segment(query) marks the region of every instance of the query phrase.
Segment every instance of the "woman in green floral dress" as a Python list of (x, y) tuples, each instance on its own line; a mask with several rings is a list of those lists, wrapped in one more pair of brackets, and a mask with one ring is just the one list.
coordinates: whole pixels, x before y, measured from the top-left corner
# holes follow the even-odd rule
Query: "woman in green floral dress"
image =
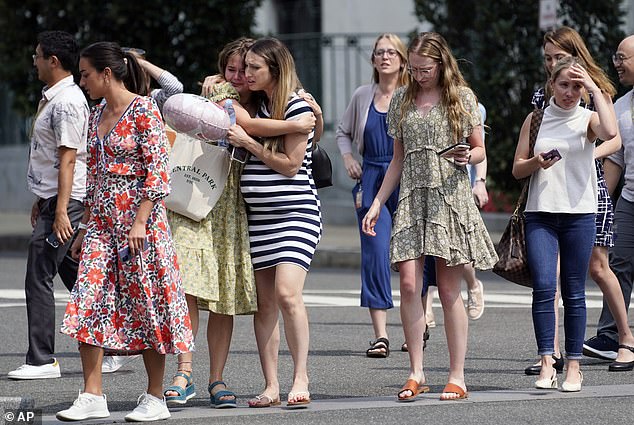
[[(468, 397), (464, 376), (468, 322), (460, 292), (461, 275), (465, 264), (473, 263), (476, 269), (490, 269), (497, 260), (493, 245), (472, 197), (466, 165), (479, 163), (485, 158), (481, 119), (475, 95), (468, 87), (444, 38), (439, 33), (420, 33), (410, 44), (408, 51), (408, 69), (411, 77), (408, 85), (395, 91), (388, 112), (388, 131), (394, 139), (394, 155), (380, 189), (363, 221), (363, 231), (374, 236), (374, 227), (382, 205), (400, 181), (400, 193), (392, 231), (391, 264), (400, 273), (401, 317), (410, 357), (410, 375), (398, 395), (398, 401), (411, 401), (419, 394), (430, 389), (424, 385), (422, 338), (425, 324), (423, 308), (420, 301), (423, 264), (426, 255), (436, 256), (438, 290), (443, 309), (450, 363), (448, 383), (441, 395), (440, 400), (453, 400)], [(465, 144), (441, 156), (440, 151), (461, 141)]]

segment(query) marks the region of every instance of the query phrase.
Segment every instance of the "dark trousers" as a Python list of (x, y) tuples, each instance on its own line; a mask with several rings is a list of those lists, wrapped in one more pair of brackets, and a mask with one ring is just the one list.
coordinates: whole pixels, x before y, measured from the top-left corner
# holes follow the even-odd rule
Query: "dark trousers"
[[(625, 306), (627, 311), (630, 303), (634, 279), (634, 203), (626, 200), (621, 197), (618, 202), (614, 219), (614, 226), (616, 237), (614, 246), (610, 251), (610, 267), (618, 279), (624, 298)], [(598, 324), (597, 335), (604, 335), (618, 342), (618, 330), (614, 319), (604, 299), (603, 307)]]
[[(36, 366), (53, 363), (54, 346), (56, 329), (55, 312), (55, 304), (53, 288), (53, 278), (58, 274), (69, 291), (72, 289), (77, 277), (78, 262), (70, 257), (69, 250), (72, 240), (54, 249), (45, 239), (52, 233), (52, 226), (54, 222), (57, 197), (38, 201), (40, 213), (29, 242), (25, 284), (25, 289), (27, 309), (29, 346), (26, 358), (27, 364)], [(81, 202), (71, 199), (67, 210), (72, 226), (76, 228), (84, 213), (84, 206)]]

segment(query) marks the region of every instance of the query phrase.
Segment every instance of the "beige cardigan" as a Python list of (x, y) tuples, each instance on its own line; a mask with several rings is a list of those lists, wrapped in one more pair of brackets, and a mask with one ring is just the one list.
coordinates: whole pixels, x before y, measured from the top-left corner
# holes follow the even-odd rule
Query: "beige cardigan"
[(336, 139), (338, 147), (342, 156), (352, 152), (352, 144), (356, 144), (357, 151), (361, 156), (363, 155), (364, 133), (368, 112), (378, 85), (374, 84), (370, 84), (359, 87), (354, 93), (351, 100), (338, 126), (336, 133)]

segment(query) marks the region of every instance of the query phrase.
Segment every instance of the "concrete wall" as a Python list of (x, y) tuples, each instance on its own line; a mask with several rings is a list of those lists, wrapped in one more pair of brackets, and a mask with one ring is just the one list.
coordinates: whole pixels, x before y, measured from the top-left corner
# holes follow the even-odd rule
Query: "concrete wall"
[(410, 0), (394, 0), (390, 1), (378, 0), (322, 0), (322, 32), (327, 33), (376, 33), (389, 32), (400, 33), (412, 31), (420, 25), (414, 13), (414, 2)]

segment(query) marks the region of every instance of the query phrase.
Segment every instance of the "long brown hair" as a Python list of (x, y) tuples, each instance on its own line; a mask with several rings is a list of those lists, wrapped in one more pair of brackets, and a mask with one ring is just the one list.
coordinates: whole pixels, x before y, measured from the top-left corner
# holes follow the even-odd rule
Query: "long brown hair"
[[(589, 75), (602, 91), (612, 97), (616, 94), (616, 88), (605, 72), (596, 64), (585, 43), (577, 31), (567, 26), (563, 26), (555, 30), (547, 32), (544, 36), (543, 43), (544, 48), (546, 43), (550, 43), (574, 57), (580, 58), (585, 63), (585, 67)], [(547, 83), (545, 90), (548, 99), (552, 95), (552, 91)], [(547, 76), (550, 78), (548, 70), (546, 67)]]
[[(440, 103), (447, 113), (453, 138), (457, 141), (463, 138), (462, 131), (462, 116), (471, 116), (462, 103), (460, 95), (460, 89), (468, 86), (446, 41), (440, 34), (433, 32), (422, 32), (411, 41), (408, 48), (408, 55), (414, 54), (431, 58), (438, 63), (439, 81), (441, 96)], [(414, 79), (410, 77), (401, 107), (400, 127), (407, 111), (411, 105), (414, 105), (416, 97), (420, 89), (419, 85)]]
[[(271, 119), (284, 120), (287, 104), (292, 94), (302, 88), (301, 84), (297, 75), (293, 57), (289, 50), (280, 40), (271, 37), (260, 39), (253, 43), (249, 51), (263, 59), (269, 68), (272, 79), (276, 82), (275, 87), (272, 92), (272, 98), (268, 99), (270, 107)], [(265, 139), (264, 143), (264, 147), (274, 152), (283, 150), (283, 136)]]

